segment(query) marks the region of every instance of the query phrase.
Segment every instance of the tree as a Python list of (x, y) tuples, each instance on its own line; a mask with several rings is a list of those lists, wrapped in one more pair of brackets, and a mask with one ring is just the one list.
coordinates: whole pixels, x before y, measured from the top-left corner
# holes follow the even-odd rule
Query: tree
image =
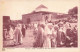
[(78, 11), (78, 7), (77, 6), (73, 8), (68, 11), (68, 14), (72, 16), (73, 17), (77, 18)]

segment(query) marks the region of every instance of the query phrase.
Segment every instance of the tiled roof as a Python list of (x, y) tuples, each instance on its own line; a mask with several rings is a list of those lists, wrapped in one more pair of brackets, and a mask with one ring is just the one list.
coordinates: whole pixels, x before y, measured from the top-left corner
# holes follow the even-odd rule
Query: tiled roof
[(41, 4), (42, 5), (40, 5), (35, 9), (44, 8), (49, 9), (47, 7)]

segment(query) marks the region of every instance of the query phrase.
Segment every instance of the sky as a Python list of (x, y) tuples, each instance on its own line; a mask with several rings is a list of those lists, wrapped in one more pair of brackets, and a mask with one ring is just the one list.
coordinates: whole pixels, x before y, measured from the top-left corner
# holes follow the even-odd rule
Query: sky
[(48, 8), (48, 11), (55, 12), (63, 13), (67, 13), (69, 9), (74, 8), (72, 7), (78, 6), (79, 2), (78, 4), (78, 0), (33, 0), (35, 1), (31, 0), (10, 0), (12, 1), (8, 0), (4, 0), (0, 2), (0, 6), (1, 6), (0, 8), (0, 12), (2, 16), (10, 16), (10, 19), (13, 20), (17, 20), (22, 19), (22, 15), (25, 14), (27, 14), (33, 11), (34, 9), (35, 11), (35, 8), (42, 4)]

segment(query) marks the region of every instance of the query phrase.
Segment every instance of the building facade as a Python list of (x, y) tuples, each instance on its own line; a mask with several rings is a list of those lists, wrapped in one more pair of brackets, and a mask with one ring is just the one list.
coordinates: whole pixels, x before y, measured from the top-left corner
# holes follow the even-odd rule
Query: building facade
[[(65, 19), (69, 16), (65, 14), (65, 15), (61, 13), (59, 14), (60, 13), (50, 12), (46, 9), (48, 9), (46, 6), (42, 5), (39, 6), (34, 10), (34, 12), (27, 14), (22, 15), (22, 20), (24, 24), (33, 23), (45, 23), (46, 21), (50, 22), (51, 21), (52, 22), (60, 20)], [(41, 10), (44, 9), (46, 10)]]

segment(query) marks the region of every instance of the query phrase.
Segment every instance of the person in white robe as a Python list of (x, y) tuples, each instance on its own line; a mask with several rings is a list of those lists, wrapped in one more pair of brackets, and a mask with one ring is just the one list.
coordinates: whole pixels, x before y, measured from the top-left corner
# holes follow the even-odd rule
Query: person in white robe
[(45, 27), (45, 35), (44, 33), (45, 39), (43, 44), (43, 48), (51, 48), (51, 41), (52, 29), (51, 25), (53, 24), (47, 24)]
[(13, 40), (14, 36), (13, 33), (14, 35), (14, 31), (11, 25), (10, 27), (9, 34), (11, 40), (12, 38)]
[(15, 27), (14, 36), (15, 45), (22, 44), (22, 33), (21, 28), (21, 24), (18, 24), (16, 28)]
[(56, 25), (54, 25), (52, 31), (52, 47), (57, 47), (57, 40), (56, 37), (57, 39), (57, 34), (58, 26)]

